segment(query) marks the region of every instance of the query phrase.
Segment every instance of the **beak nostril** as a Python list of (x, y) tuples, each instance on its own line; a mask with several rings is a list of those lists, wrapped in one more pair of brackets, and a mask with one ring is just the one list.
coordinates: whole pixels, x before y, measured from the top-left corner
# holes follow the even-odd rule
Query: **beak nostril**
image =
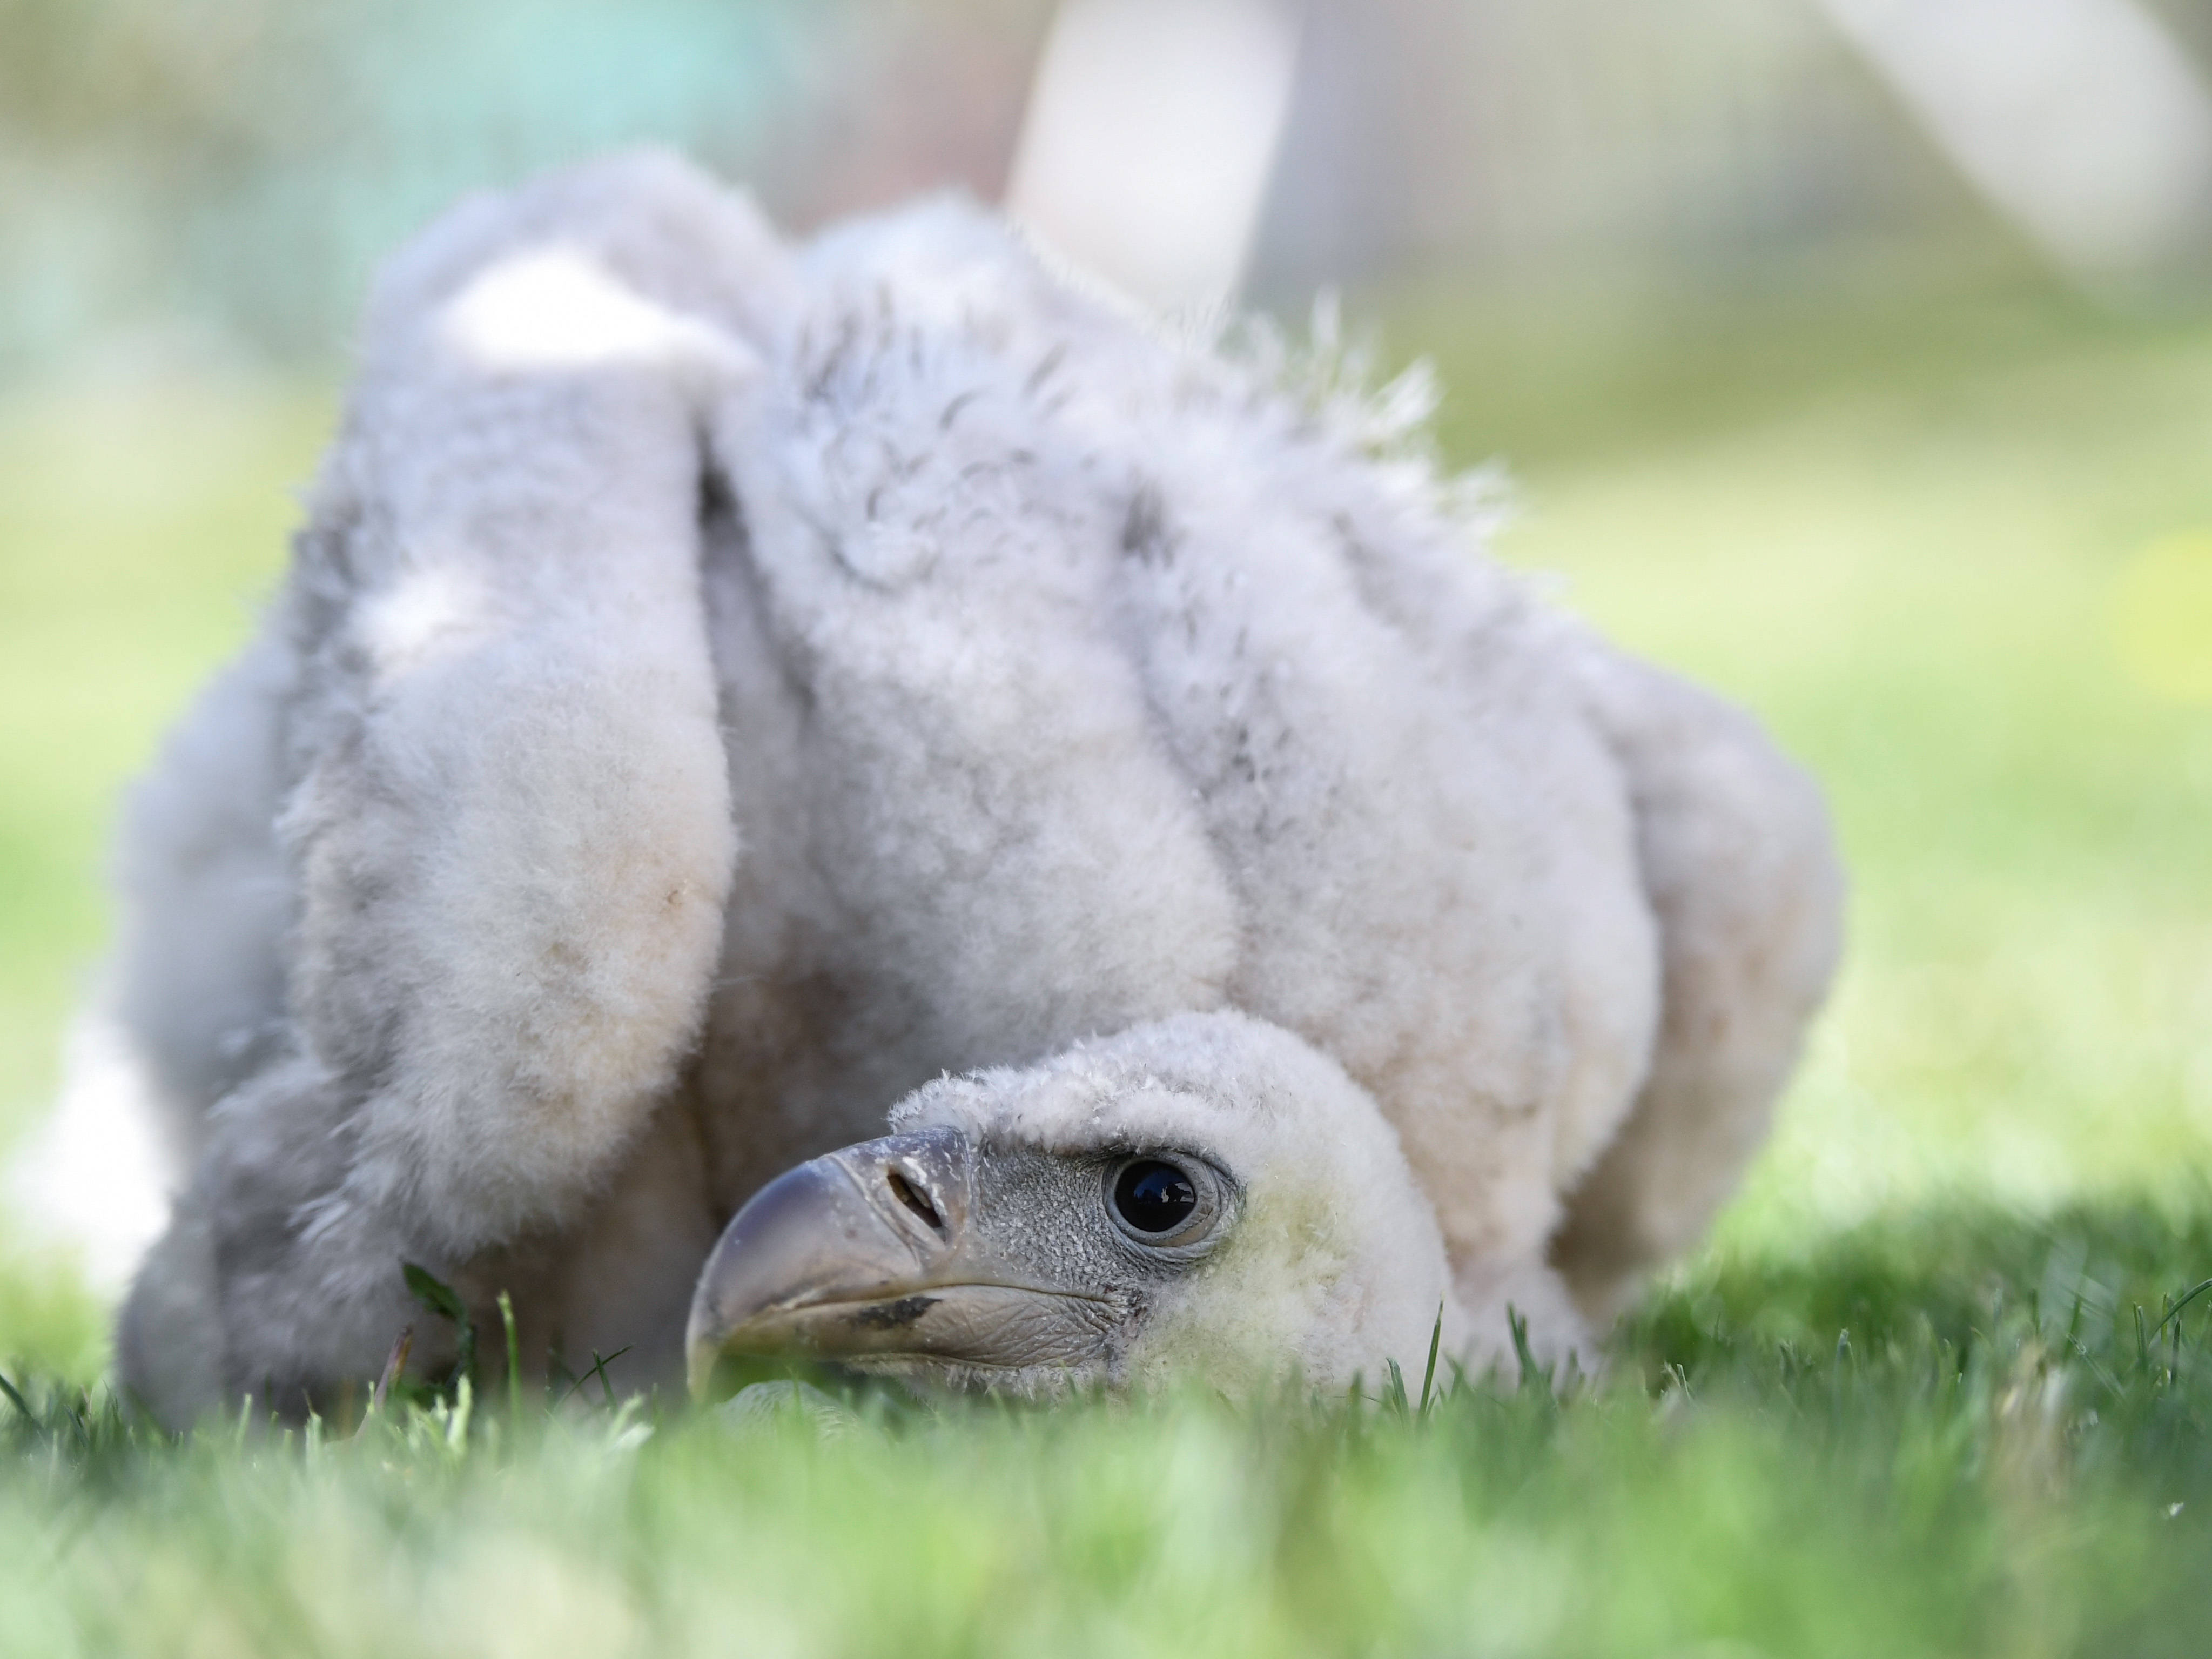
[(895, 1170), (887, 1173), (886, 1179), (893, 1194), (900, 1203), (919, 1218), (933, 1231), (940, 1234), (945, 1231), (945, 1224), (938, 1211), (921, 1189), (899, 1171)]

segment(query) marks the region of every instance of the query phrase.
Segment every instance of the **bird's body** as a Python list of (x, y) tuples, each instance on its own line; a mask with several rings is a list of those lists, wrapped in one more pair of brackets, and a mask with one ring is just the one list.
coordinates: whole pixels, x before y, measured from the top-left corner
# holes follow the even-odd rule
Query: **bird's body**
[[(641, 1382), (678, 1370), (695, 1279), (732, 1213), (781, 1170), (880, 1131), (893, 1103), (941, 1074), (1030, 1066), (1176, 1015), (1235, 1012), (1146, 1054), (1280, 1047), (1253, 1076), (1324, 1067), (1350, 1105), (1299, 1133), (1381, 1139), (1363, 1158), (1410, 1170), (1434, 1264), (1382, 1263), (1419, 1329), (1448, 1298), (1455, 1347), (1496, 1352), (1510, 1300), (1555, 1352), (1578, 1344), (1637, 1268), (1694, 1237), (1753, 1146), (1832, 959), (1836, 881), (1818, 797), (1740, 715), (1608, 648), (1482, 561), (1426, 465), (1358, 428), (1361, 407), (1170, 341), (1057, 281), (980, 213), (930, 206), (785, 252), (744, 208), (669, 161), (609, 165), (456, 215), (386, 274), (351, 410), (270, 624), (175, 740), (136, 808), (118, 1008), (172, 1103), (195, 1172), (125, 1318), (125, 1372), (173, 1419), (251, 1388), (289, 1398), (375, 1369), (408, 1314), (398, 1262), (427, 1261), (476, 1297), (514, 1291), (528, 1352), (614, 1351)], [(1309, 1373), (1380, 1365), (1310, 1341), (1295, 1357)]]

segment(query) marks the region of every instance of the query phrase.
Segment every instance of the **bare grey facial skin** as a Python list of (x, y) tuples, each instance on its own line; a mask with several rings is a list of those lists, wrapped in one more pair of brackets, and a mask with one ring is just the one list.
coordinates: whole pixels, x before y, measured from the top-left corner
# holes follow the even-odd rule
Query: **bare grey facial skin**
[(701, 1272), (686, 1336), (692, 1390), (702, 1395), (724, 1357), (793, 1356), (949, 1384), (1042, 1393), (1118, 1377), (1121, 1359), (1159, 1304), (1234, 1231), (1241, 1203), (1235, 1182), (1207, 1160), (1174, 1147), (1107, 1153), (1062, 1153), (978, 1144), (959, 1128), (940, 1127), (859, 1144), (800, 1165), (760, 1190), (731, 1222)]

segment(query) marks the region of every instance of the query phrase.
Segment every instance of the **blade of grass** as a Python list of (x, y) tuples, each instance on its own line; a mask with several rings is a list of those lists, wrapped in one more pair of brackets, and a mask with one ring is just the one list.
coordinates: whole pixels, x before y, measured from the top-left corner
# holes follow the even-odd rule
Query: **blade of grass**
[(626, 1345), (610, 1354), (602, 1357), (595, 1349), (593, 1352), (594, 1364), (586, 1376), (595, 1375), (599, 1378), (605, 1396), (605, 1404), (610, 1410), (616, 1409), (617, 1404), (607, 1372), (607, 1366), (630, 1351), (633, 1345)]
[(2212, 1278), (2196, 1285), (2169, 1309), (2153, 1329), (2152, 1334), (2154, 1338), (2169, 1322), (2175, 1320), (2191, 1302), (2207, 1291), (2212, 1289)]
[(403, 1274), (411, 1295), (428, 1311), (452, 1322), (457, 1329), (457, 1352), (453, 1373), (455, 1379), (474, 1381), (477, 1332), (464, 1302), (450, 1286), (418, 1264), (403, 1261)]
[(1419, 1407), (1419, 1414), (1425, 1419), (1431, 1410), (1434, 1382), (1440, 1346), (1443, 1303), (1440, 1300), (1428, 1352)]
[(35, 1425), (40, 1425), (40, 1419), (16, 1388), (3, 1374), (0, 1374), (0, 1393), (3, 1393), (27, 1420)]
[(391, 1389), (403, 1371), (411, 1348), (413, 1326), (404, 1327), (394, 1344), (372, 1394), (368, 1410), (372, 1416), (383, 1408)]
[(497, 1304), (502, 1320), (506, 1352), (509, 1414), (511, 1422), (520, 1424), (522, 1417), (521, 1381), (519, 1356), (519, 1337), (510, 1294), (502, 1289), (497, 1295)]

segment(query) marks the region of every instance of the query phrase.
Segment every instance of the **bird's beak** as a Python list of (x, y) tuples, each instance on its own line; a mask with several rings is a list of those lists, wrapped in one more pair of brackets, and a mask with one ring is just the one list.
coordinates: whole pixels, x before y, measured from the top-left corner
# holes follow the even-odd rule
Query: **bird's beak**
[(983, 1242), (973, 1223), (977, 1160), (966, 1135), (944, 1127), (855, 1145), (795, 1168), (760, 1190), (730, 1223), (701, 1270), (686, 1334), (691, 1391), (702, 1397), (722, 1357), (789, 1354), (875, 1369), (911, 1370), (915, 1362), (990, 1370), (1080, 1364), (1100, 1352), (1118, 1318), (1107, 1298), (1061, 1285)]

